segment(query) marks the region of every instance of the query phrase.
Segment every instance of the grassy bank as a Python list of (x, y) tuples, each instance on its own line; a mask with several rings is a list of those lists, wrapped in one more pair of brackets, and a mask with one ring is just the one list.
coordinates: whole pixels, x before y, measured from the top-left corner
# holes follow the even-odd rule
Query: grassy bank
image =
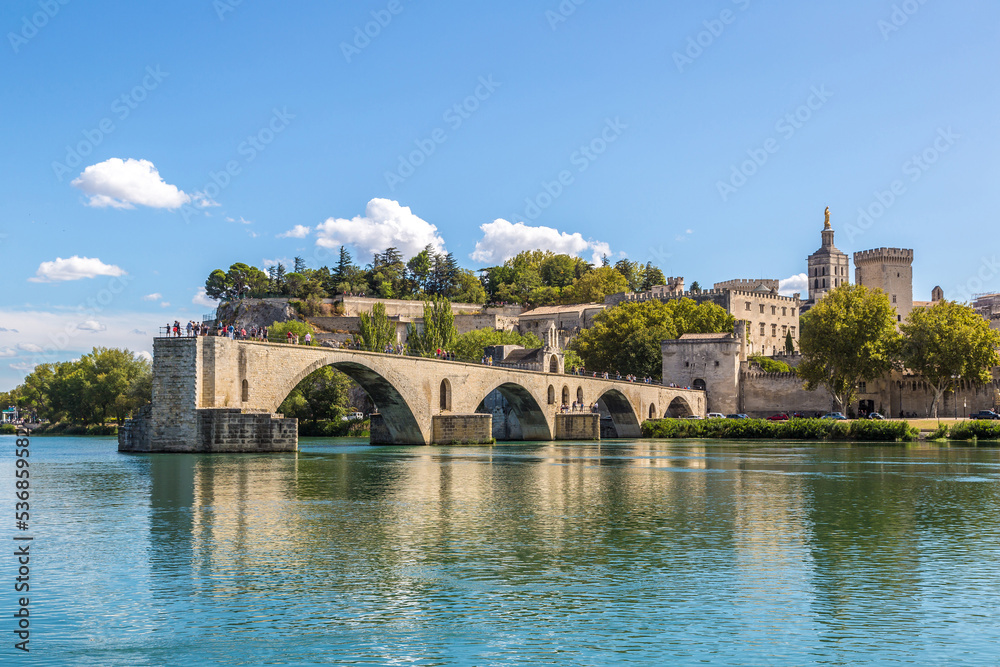
[[(117, 436), (118, 429), (117, 425), (91, 425), (87, 426), (67, 423), (56, 423), (54, 424), (43, 424), (31, 430), (31, 436)], [(0, 434), (15, 434), (15, 427), (10, 424), (5, 424), (0, 427)]]
[(916, 440), (920, 432), (904, 421), (870, 421), (866, 420), (846, 421), (815, 419), (794, 419), (786, 421), (772, 421), (761, 419), (714, 419), (706, 420), (663, 419), (646, 421), (642, 425), (642, 437), (667, 439), (684, 438), (728, 439), (797, 440), (861, 441), (895, 442)]

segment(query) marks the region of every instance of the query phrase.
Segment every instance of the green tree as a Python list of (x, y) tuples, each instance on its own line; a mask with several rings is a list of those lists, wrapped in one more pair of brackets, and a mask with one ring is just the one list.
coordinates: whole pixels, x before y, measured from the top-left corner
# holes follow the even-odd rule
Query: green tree
[(465, 269), (460, 269), (457, 276), (457, 285), (452, 300), (459, 303), (466, 303), (485, 304), (487, 297), (486, 292), (482, 283), (475, 275), (472, 271)]
[(437, 349), (449, 350), (454, 342), (457, 334), (454, 324), (454, 315), (451, 310), (451, 303), (446, 299), (437, 297), (432, 301), (424, 301), (423, 326), (419, 331), (412, 325), (408, 326), (407, 344), (410, 350), (421, 354), (430, 355), (435, 353)]
[(688, 298), (663, 302), (657, 300), (625, 303), (605, 311), (596, 316), (592, 327), (581, 332), (574, 340), (571, 346), (581, 357), (587, 368), (599, 371), (630, 373), (643, 377), (659, 378), (662, 373), (661, 341), (675, 339), (685, 333), (719, 333), (732, 331), (735, 319), (714, 303), (697, 304)]
[(412, 257), (407, 263), (407, 268), (411, 279), (419, 292), (426, 292), (431, 272), (435, 252), (433, 246), (428, 244), (423, 250)]
[(313, 372), (301, 381), (282, 403), (278, 411), (288, 417), (315, 422), (322, 420), (340, 421), (341, 417), (353, 411), (349, 396), (352, 380), (332, 366), (326, 366)]
[(207, 296), (216, 300), (225, 300), (229, 298), (230, 292), (232, 287), (225, 272), (220, 269), (215, 269), (210, 274), (206, 281), (205, 286)]
[(614, 269), (620, 273), (627, 281), (629, 291), (640, 291), (645, 279), (645, 267), (639, 263), (631, 261), (627, 259), (622, 259), (615, 264)]
[(784, 348), (786, 353), (791, 354), (795, 353), (795, 348), (793, 339), (791, 331), (787, 331), (786, 336)]
[(554, 254), (542, 260), (539, 266), (540, 276), (546, 286), (562, 289), (572, 284), (578, 276), (578, 267), (583, 260), (564, 254)]
[[(274, 321), (268, 329), (268, 341), (285, 343), (288, 339), (287, 333), (291, 332), (294, 336), (298, 336), (299, 344), (304, 344), (304, 339), (306, 334), (315, 335), (315, 331), (313, 327), (306, 322), (295, 320), (290, 320), (283, 322)], [(316, 341), (312, 340), (311, 345), (319, 345)]]
[(914, 309), (901, 326), (903, 335), (902, 358), (905, 367), (921, 375), (934, 390), (932, 405), (933, 417), (937, 418), (939, 401), (946, 392), (954, 390), (959, 380), (984, 384), (992, 381), (990, 369), (1000, 363), (996, 349), (1000, 344), (1000, 333), (991, 329), (988, 322), (969, 307), (952, 301), (942, 300), (929, 307)]
[(456, 359), (471, 362), (478, 362), (483, 358), (485, 347), (497, 345), (519, 345), (529, 349), (542, 347), (542, 342), (533, 334), (520, 334), (515, 331), (500, 331), (489, 328), (484, 328), (457, 335), (452, 346)]
[(361, 350), (383, 352), (387, 346), (396, 342), (396, 331), (395, 324), (387, 317), (384, 303), (377, 302), (373, 305), (371, 313), (361, 313), (359, 319), (359, 334), (355, 335), (355, 341)]
[(628, 287), (627, 279), (612, 267), (602, 266), (591, 271), (579, 279), (570, 287), (565, 290), (563, 298), (564, 303), (595, 303), (604, 302), (605, 296), (627, 291)]
[(699, 293), (703, 290), (702, 289), (698, 281), (693, 281), (689, 289), (693, 293)]
[(842, 411), (852, 404), (859, 382), (874, 380), (898, 365), (900, 338), (896, 330), (895, 312), (885, 293), (878, 289), (870, 290), (866, 286), (845, 284), (830, 291), (800, 319), (800, 349), (804, 360), (796, 369), (810, 391), (824, 386)]
[(662, 285), (666, 285), (667, 279), (661, 270), (650, 262), (645, 265), (643, 280), (642, 291), (649, 291), (653, 286)]

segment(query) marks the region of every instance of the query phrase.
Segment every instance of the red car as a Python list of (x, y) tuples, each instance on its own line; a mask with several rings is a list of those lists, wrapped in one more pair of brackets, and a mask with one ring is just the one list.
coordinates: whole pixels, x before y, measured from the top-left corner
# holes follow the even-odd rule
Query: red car
[(767, 419), (773, 421), (785, 421), (790, 419), (787, 413), (778, 413), (768, 417)]

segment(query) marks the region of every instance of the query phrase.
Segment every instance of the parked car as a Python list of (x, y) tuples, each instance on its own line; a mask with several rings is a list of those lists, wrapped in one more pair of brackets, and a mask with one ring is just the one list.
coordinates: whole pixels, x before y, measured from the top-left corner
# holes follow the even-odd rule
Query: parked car
[(725, 415), (716, 412), (712, 412), (707, 414), (707, 418), (710, 419), (717, 419), (715, 418), (721, 419), (725, 418)]
[(689, 415), (685, 417), (682, 418), (684, 419), (695, 420), (699, 420), (704, 419), (700, 416), (696, 415)]
[(773, 421), (785, 421), (789, 419), (788, 413), (777, 413), (768, 417), (767, 419)]
[(870, 420), (885, 420), (885, 416), (877, 412), (873, 412), (868, 414), (866, 418)]
[(792, 418), (806, 418), (805, 414), (801, 412), (795, 412), (792, 414)]
[(728, 419), (749, 419), (750, 417), (745, 414), (739, 413), (737, 414), (730, 414), (725, 417)]
[(822, 416), (822, 419), (843, 420), (847, 420), (847, 417), (840, 412), (832, 412), (826, 414)]
[(1000, 419), (1000, 415), (995, 412), (991, 410), (982, 410), (977, 412), (970, 415), (970, 419), (977, 420), (993, 420)]
[(365, 418), (363, 412), (354, 412), (347, 415), (341, 417), (342, 421), (360, 421)]

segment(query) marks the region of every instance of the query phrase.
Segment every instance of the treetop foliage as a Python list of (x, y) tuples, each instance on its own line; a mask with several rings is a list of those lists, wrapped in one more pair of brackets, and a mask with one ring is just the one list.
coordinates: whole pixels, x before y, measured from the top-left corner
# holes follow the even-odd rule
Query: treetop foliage
[(605, 296), (618, 292), (647, 290), (666, 281), (662, 271), (650, 262), (643, 264), (622, 258), (612, 266), (607, 257), (597, 269), (582, 258), (540, 250), (523, 251), (500, 265), (479, 270), (479, 277), (472, 271), (461, 268), (453, 254), (440, 252), (429, 245), (408, 260), (394, 246), (373, 255), (370, 264), (358, 267), (346, 247), (341, 247), (335, 267), (308, 268), (304, 259), (296, 256), (291, 272), (282, 262), (271, 266), (265, 271), (242, 263), (234, 263), (228, 270), (214, 269), (205, 282), (206, 294), (213, 299), (230, 301), (245, 298), (284, 297), (301, 300), (304, 312), (318, 311), (322, 299), (342, 294), (360, 294), (382, 298), (431, 300), (437, 298), (466, 303), (519, 304), (531, 307), (604, 301)]

